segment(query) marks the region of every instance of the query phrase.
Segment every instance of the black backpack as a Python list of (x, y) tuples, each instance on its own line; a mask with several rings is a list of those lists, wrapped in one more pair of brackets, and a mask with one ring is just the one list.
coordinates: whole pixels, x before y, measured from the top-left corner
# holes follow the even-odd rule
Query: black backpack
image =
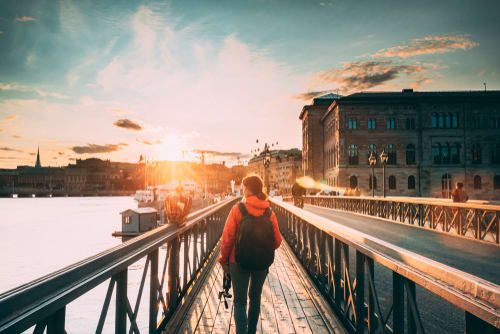
[(274, 235), (274, 231), (272, 223), (270, 219), (271, 215), (271, 210), (268, 206), (262, 216), (254, 216), (249, 214), (244, 204), (240, 202), (238, 207), (242, 215), (235, 248), (235, 257), (236, 261), (242, 269), (251, 271), (258, 270), (265, 270), (273, 263), (274, 259), (275, 244)]

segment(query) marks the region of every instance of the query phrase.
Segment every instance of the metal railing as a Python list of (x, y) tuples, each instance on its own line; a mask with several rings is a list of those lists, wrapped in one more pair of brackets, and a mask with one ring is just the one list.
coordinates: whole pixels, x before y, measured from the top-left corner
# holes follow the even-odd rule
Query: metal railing
[[(149, 333), (161, 333), (177, 308), (181, 305), (186, 294), (201, 271), (219, 240), (229, 211), (238, 198), (232, 198), (189, 215), (186, 224), (182, 226), (166, 225), (144, 234), (113, 248), (6, 292), (0, 295), (0, 333), (19, 333), (35, 325), (33, 333), (43, 333), (46, 327), (48, 333), (65, 333), (66, 305), (107, 280), (109, 282), (95, 333), (102, 333), (112, 295), (115, 289), (115, 312), (114, 333), (126, 334), (128, 324), (131, 332), (139, 333), (137, 319), (143, 315), (138, 313), (147, 275), (149, 270)], [(134, 308), (130, 303), (127, 280), (129, 266), (144, 258), (146, 259)], [(167, 252), (164, 263), (159, 264), (159, 248), (166, 246)]]
[[(322, 293), (350, 331), (356, 333), (424, 333), (425, 331), (416, 298), (416, 284), (454, 305), (465, 312), (466, 333), (496, 333), (500, 326), (500, 287), (492, 283), (421, 256), (330, 220), (300, 209), (284, 202), (271, 199), (272, 207), (278, 218), (280, 231)], [(377, 263), (392, 272), (392, 291), (392, 303), (389, 310), (383, 312), (379, 295), (376, 289), (374, 267)], [(350, 249), (355, 252), (355, 272), (350, 266)]]
[(468, 203), (448, 203), (415, 198), (382, 198), (335, 196), (307, 196), (304, 201), (308, 204), (392, 220), (396, 222), (408, 224), (475, 239), (500, 244), (500, 206)]

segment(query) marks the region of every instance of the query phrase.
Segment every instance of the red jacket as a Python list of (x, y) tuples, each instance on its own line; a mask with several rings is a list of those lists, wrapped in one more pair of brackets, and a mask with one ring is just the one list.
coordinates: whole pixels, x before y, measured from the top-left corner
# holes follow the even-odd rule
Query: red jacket
[[(226, 221), (222, 236), (221, 245), (221, 254), (218, 261), (222, 264), (231, 263), (235, 263), (235, 242), (239, 228), (239, 224), (241, 220), (242, 215), (237, 205), (234, 205)], [(269, 202), (266, 200), (260, 200), (255, 196), (251, 196), (246, 199), (245, 206), (249, 214), (256, 216), (262, 215), (267, 207), (269, 207)], [(282, 240), (275, 214), (272, 212), (270, 219), (273, 225), (275, 244), (275, 250), (280, 246)]]

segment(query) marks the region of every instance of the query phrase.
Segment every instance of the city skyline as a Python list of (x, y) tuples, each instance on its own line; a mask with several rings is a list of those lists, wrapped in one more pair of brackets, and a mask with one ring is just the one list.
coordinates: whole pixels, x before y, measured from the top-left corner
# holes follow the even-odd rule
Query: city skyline
[[(376, 4), (344, 1), (291, 1), (221, 2), (216, 5), (186, 1), (152, 2), (120, 2), (112, 3), (57, 1), (5, 1), (0, 6), (0, 47), (5, 51), (0, 60), (0, 168), (14, 168), (18, 165), (32, 165), (36, 159), (36, 147), (41, 146), (43, 165), (65, 165), (75, 159), (94, 157), (116, 161), (137, 162), (141, 154), (156, 160), (182, 160), (182, 151), (214, 150), (213, 161), (235, 162), (238, 157), (248, 159), (258, 137), (261, 142), (279, 142), (282, 148), (301, 147), (300, 109), (315, 96), (332, 92), (345, 95), (359, 91), (401, 90), (408, 87), (419, 91), (500, 89), (497, 36), (500, 26), (495, 17), (500, 5), (493, 1), (465, 2), (458, 7), (452, 1), (407, 3), (383, 1)], [(186, 160), (194, 160), (196, 153), (186, 153)]]

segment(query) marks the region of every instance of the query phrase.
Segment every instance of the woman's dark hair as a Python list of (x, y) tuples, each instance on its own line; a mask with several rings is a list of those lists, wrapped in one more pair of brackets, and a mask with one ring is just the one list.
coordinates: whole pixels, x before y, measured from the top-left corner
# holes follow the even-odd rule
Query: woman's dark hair
[(242, 182), (243, 184), (253, 195), (257, 196), (258, 199), (262, 200), (266, 200), (267, 196), (264, 191), (263, 182), (259, 175), (249, 175), (244, 178)]

